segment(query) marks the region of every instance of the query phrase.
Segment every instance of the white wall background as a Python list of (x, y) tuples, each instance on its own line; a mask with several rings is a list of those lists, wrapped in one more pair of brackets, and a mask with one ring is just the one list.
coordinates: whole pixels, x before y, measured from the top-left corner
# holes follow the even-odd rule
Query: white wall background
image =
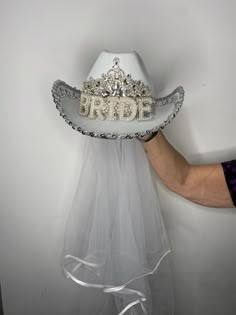
[[(191, 163), (211, 163), (236, 158), (235, 125), (236, 108), (235, 104), (236, 2), (232, 0), (118, 0), (83, 1), (69, 0), (8, 0), (0, 3), (0, 26), (1, 142), (1, 159), (0, 272), (5, 315), (94, 315), (94, 292), (89, 289), (85, 290), (62, 276), (59, 262), (65, 222), (80, 170), (80, 149), (84, 136), (75, 131), (64, 122), (55, 107), (50, 92), (53, 81), (59, 78), (74, 86), (80, 87), (97, 56), (104, 48), (115, 52), (137, 50), (142, 57), (155, 83), (156, 95), (163, 96), (182, 84), (186, 92), (184, 106), (174, 121), (164, 131), (167, 138)], [(176, 302), (176, 315), (236, 315), (236, 213), (234, 209), (218, 209), (203, 207), (189, 202), (169, 191), (157, 180), (162, 209), (172, 247)]]

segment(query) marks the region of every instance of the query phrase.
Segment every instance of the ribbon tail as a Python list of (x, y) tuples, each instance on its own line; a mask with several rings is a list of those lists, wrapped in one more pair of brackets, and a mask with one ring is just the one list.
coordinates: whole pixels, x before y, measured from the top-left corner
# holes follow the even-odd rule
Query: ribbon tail
[[(82, 281), (72, 274), (79, 269), (83, 264), (95, 268), (100, 266), (102, 264), (98, 264), (86, 261), (85, 259), (81, 259), (77, 257), (70, 255), (65, 255), (64, 258), (67, 259), (72, 259), (78, 263), (73, 267), (72, 272), (69, 272), (64, 266), (63, 269), (64, 273), (66, 276), (66, 278), (70, 278), (72, 280), (76, 283), (82, 286), (87, 287), (103, 289), (104, 293), (115, 293), (117, 292), (123, 294), (131, 295), (131, 294), (140, 296), (139, 298), (131, 302), (121, 310), (121, 312), (117, 315), (123, 315), (131, 308), (135, 305), (140, 304), (144, 315), (148, 314), (144, 304), (147, 300), (145, 294), (137, 290), (127, 288), (127, 285), (135, 280), (154, 273), (156, 271), (162, 260), (167, 254), (171, 252), (169, 248), (161, 257), (153, 270), (149, 272), (136, 277), (130, 280), (124, 284), (119, 286), (105, 285), (99, 284), (89, 283)], [(72, 262), (67, 263), (63, 265), (66, 266)], [(98, 276), (98, 274), (94, 271)]]

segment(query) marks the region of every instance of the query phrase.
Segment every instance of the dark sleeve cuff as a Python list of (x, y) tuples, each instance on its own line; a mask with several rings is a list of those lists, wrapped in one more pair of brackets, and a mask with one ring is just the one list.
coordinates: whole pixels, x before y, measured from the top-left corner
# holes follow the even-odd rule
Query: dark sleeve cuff
[(232, 199), (232, 201), (236, 208), (236, 160), (232, 160), (230, 161), (226, 161), (221, 163), (224, 173), (226, 182)]

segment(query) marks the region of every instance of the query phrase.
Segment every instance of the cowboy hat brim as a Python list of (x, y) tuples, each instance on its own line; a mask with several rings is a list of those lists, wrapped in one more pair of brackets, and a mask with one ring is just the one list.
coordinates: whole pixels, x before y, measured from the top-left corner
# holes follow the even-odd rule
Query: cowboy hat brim
[(59, 110), (60, 114), (71, 127), (83, 134), (98, 138), (115, 139), (120, 139), (122, 138), (131, 139), (135, 137), (144, 136), (150, 133), (163, 128), (169, 123), (170, 123), (179, 111), (184, 101), (184, 90), (182, 86), (177, 87), (172, 93), (162, 98), (158, 98), (154, 99), (154, 107), (152, 119), (146, 120), (119, 121), (121, 120), (113, 121), (94, 119), (79, 115), (80, 99), (81, 91), (69, 85), (61, 80), (56, 80), (53, 84), (51, 92), (57, 109)]

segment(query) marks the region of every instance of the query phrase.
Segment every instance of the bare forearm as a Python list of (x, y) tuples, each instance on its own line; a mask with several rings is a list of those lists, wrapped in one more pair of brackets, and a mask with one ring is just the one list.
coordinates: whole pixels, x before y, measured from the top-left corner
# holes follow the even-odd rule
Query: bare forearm
[(187, 199), (195, 203), (206, 206), (217, 207), (235, 207), (232, 200), (224, 175), (224, 172), (221, 163), (198, 165), (190, 165), (187, 161), (167, 140), (160, 130), (159, 133), (151, 140), (145, 143), (144, 144), (144, 148), (151, 164), (156, 172), (169, 189)]
[(178, 193), (181, 193), (183, 189), (185, 179), (188, 173), (189, 167), (190, 166), (185, 158), (176, 150), (171, 145), (164, 136), (160, 130), (159, 133), (153, 139), (148, 142), (144, 143), (144, 148), (146, 152), (150, 162), (154, 169), (161, 179), (169, 189)]

